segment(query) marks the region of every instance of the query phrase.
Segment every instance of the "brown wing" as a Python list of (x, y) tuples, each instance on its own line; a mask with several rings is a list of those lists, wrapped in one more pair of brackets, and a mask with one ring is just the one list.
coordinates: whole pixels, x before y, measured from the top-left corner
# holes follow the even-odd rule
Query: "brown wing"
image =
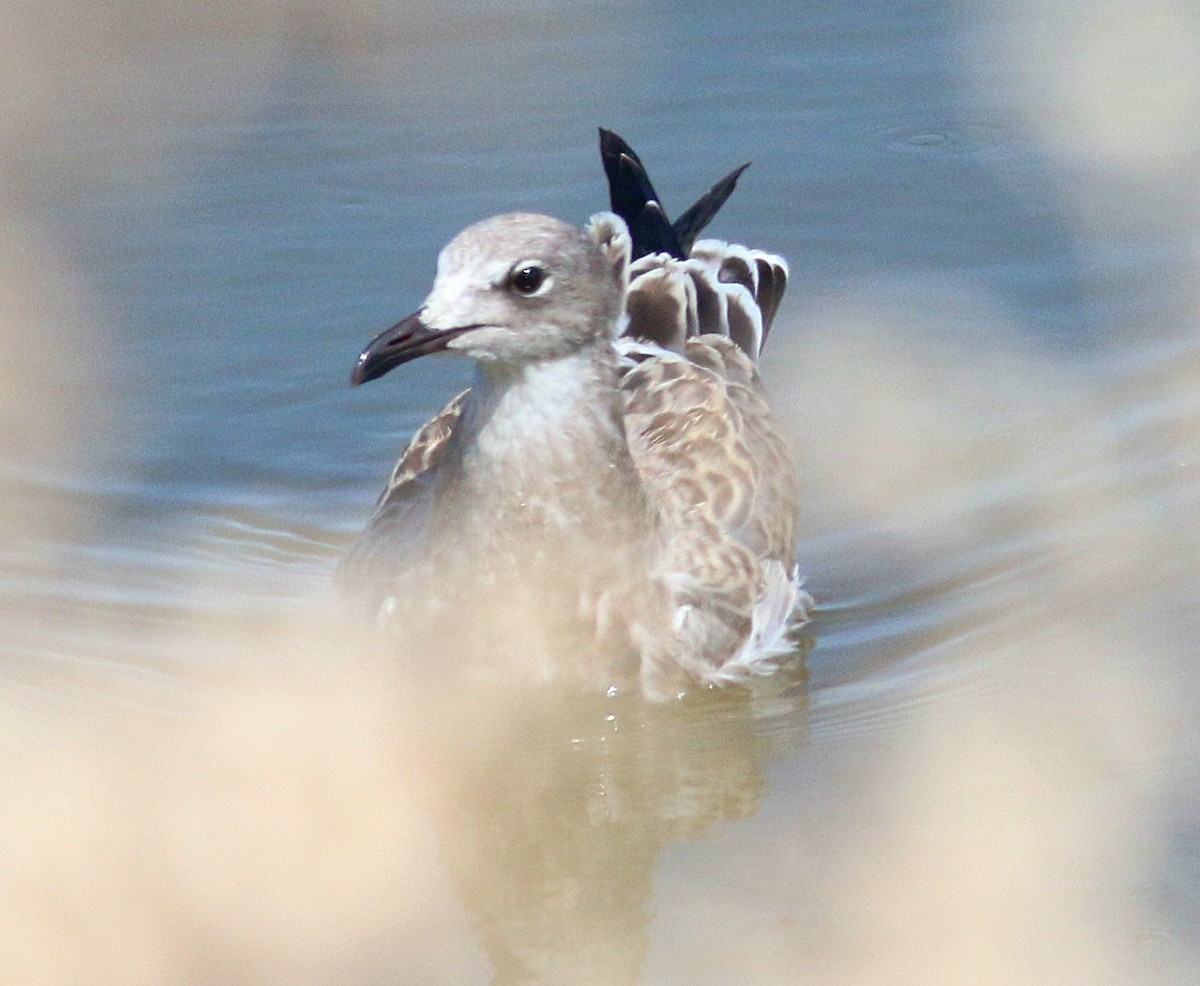
[(438, 462), (460, 416), (469, 392), (464, 390), (453, 398), (415, 433), (394, 468), (377, 502), (377, 509), (400, 487), (431, 468)]
[(740, 647), (750, 630), (752, 612), (764, 589), (764, 564), (774, 561), (791, 570), (794, 556), (793, 531), (798, 498), (795, 474), (787, 447), (773, 424), (754, 365), (728, 337), (705, 335), (687, 341), (684, 358), (663, 356), (646, 359), (626, 371), (621, 384), (626, 397), (626, 430), (631, 452), (648, 494), (659, 515), (664, 541), (663, 577), (671, 592), (686, 636), (685, 649), (702, 664), (718, 666)]
[(417, 431), (402, 454), (378, 499), (367, 526), (340, 564), (335, 575), (336, 581), (346, 591), (363, 599), (369, 612), (375, 612), (388, 583), (403, 571), (409, 560), (408, 549), (421, 535), (420, 513), (429, 503), (427, 476), (440, 459), (462, 411), (468, 392), (463, 390)]

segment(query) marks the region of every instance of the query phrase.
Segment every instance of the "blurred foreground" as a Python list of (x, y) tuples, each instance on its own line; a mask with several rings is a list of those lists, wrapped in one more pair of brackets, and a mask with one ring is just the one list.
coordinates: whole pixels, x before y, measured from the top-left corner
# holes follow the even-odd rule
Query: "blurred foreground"
[[(1094, 424), (1118, 411), (993, 322), (967, 345), (930, 322), (910, 331), (888, 312), (882, 290), (872, 308), (820, 312), (822, 325), (779, 327), (775, 392), (807, 433), (812, 507), (833, 526), (889, 530), (870, 557), (824, 557), (820, 539), (810, 546), (811, 566), (848, 585), (846, 602), (830, 598), (814, 632), (845, 653), (909, 618), (928, 621), (918, 647), (904, 642), (868, 676), (813, 689), (794, 684), (765, 699), (713, 694), (665, 709), (536, 695), (436, 693), (421, 669), (456, 655), (383, 653), (328, 600), (270, 621), (206, 616), (208, 586), (197, 590), (186, 629), (160, 628), (155, 643), (179, 669), (169, 689), (122, 666), (116, 629), (107, 655), (26, 669), (1, 691), (4, 809), (0, 813), (0, 917), (4, 978), (16, 982), (475, 982), (497, 969), (499, 981), (848, 983), (1186, 981), (1194, 963), (1195, 856), (1178, 848), (1194, 832), (1196, 729), (1191, 713), (1195, 531), (1177, 522), (1194, 504), (1195, 421), (1161, 422), (1188, 478), (1129, 473), (1124, 451)], [(60, 517), (15, 494), (3, 502), (9, 537), (26, 546), (25, 571), (53, 579)], [(1200, 384), (1172, 370), (1146, 377), (1160, 399), (1181, 408)], [(914, 596), (852, 602), (881, 581), (880, 571), (914, 573)], [(71, 423), (47, 416), (36, 448), (72, 448)], [(4, 381), (15, 414), (38, 398), (20, 373)], [(8, 626), (36, 634), (36, 614), (12, 613)]]
[[(776, 407), (796, 438), (807, 497), (803, 562), (822, 610), (813, 626), (810, 678), (769, 682), (762, 692), (700, 695), (668, 707), (498, 691), (444, 693), (428, 669), (462, 656), (430, 652), (393, 654), (349, 620), (323, 587), (354, 515), (341, 488), (312, 463), (364, 459), (363, 473), (383, 477), (383, 425), (365, 425), (326, 394), (341, 383), (356, 349), (339, 338), (301, 346), (301, 359), (280, 363), (288, 336), (268, 320), (281, 299), (317, 282), (307, 268), (263, 300), (269, 281), (224, 255), (224, 240), (189, 253), (170, 237), (226, 188), (215, 165), (168, 209), (171, 162), (217, 117), (235, 134), (276, 126), (243, 107), (261, 107), (301, 50), (350, 60), (349, 86), (375, 95), (400, 74), (388, 111), (444, 121), (431, 161), (452, 170), (464, 161), (442, 147), (472, 141), (470, 121), (507, 108), (505, 139), (520, 149), (511, 181), (523, 190), (532, 142), (510, 104), (532, 62), (527, 38), (599, 36), (605, 21), (585, 4), (504, 15), (466, 9), (447, 27), (436, 4), (388, 20), (372, 7), (213, 4), (193, 24), (173, 9), (134, 4), (126, 16), (48, 5), (38, 17), (6, 10), (16, 40), (0, 51), (10, 94), (0, 159), (0, 981), (21, 983), (1192, 983), (1200, 969), (1200, 280), (1193, 230), (1199, 47), (1193, 11), (1175, 4), (999, 4), (963, 27), (958, 85), (1008, 99), (1009, 122), (1035, 150), (1018, 150), (1061, 169), (1056, 222), (1075, 249), (1031, 255), (1025, 319), (982, 264), (846, 276), (807, 292), (797, 255), (795, 291), (771, 335), (765, 368)], [(78, 187), (109, 194), (116, 231), (146, 220), (136, 274), (177, 272), (171, 304), (130, 315), (80, 267), (84, 235), (55, 211), (56, 197)], [(298, 198), (283, 178), (228, 207), (286, 272), (317, 248), (271, 219), (280, 201)], [(215, 344), (203, 322), (169, 321), (177, 310), (205, 311), (197, 267), (264, 308), (235, 329), (263, 351)], [(1052, 335), (1032, 331), (1066, 264), (1106, 332)], [(438, 378), (370, 399), (408, 400), (406, 427), (437, 406)], [(970, 228), (954, 202), (922, 202), (922, 219)], [(362, 230), (357, 200), (341, 216), (340, 243)], [(470, 213), (483, 205), (473, 189), (440, 210)], [(563, 108), (573, 127), (591, 127), (592, 104)], [(546, 209), (563, 159), (546, 151)], [(374, 427), (373, 444), (346, 448), (346, 434)], [(471, 161), (507, 160), (486, 138)], [(336, 318), (316, 300), (307, 312), (313, 325)], [(572, 47), (554, 48), (555, 67), (572, 66)], [(265, 433), (278, 458), (255, 458)]]

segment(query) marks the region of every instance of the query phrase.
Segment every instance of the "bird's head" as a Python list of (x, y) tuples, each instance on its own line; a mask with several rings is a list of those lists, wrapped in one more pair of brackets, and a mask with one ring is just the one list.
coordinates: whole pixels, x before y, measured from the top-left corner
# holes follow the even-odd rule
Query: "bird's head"
[(426, 354), (443, 351), (463, 353), (481, 361), (514, 364), (528, 363), (567, 355), (597, 341), (612, 338), (624, 304), (631, 242), (624, 222), (613, 214), (599, 214), (584, 230), (543, 215), (516, 213), (498, 216), (473, 225), (457, 235), (440, 253), (434, 287), (419, 310), (375, 338), (360, 355), (352, 376), (353, 385), (375, 379), (399, 365)]

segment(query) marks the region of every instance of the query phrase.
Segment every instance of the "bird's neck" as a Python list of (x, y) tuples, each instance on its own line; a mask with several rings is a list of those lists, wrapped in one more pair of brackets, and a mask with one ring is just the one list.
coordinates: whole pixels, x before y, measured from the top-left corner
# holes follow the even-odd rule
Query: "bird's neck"
[(594, 439), (574, 451), (576, 455), (588, 449), (598, 453), (614, 438), (625, 444), (618, 403), (616, 354), (609, 346), (595, 345), (557, 358), (516, 365), (478, 363), (463, 421), (463, 437), (471, 452), (484, 458), (516, 465), (525, 460), (543, 461), (563, 455), (568, 447), (590, 435)]

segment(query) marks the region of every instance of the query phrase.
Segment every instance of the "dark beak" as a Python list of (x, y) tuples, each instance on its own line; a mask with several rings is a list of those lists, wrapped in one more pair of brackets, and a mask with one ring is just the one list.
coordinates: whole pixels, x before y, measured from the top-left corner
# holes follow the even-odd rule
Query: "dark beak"
[(359, 356), (351, 376), (351, 385), (355, 386), (381, 377), (397, 366), (422, 356), (444, 350), (453, 338), (478, 326), (472, 325), (442, 330), (431, 329), (422, 322), (420, 312), (416, 312), (380, 334), (368, 344)]

